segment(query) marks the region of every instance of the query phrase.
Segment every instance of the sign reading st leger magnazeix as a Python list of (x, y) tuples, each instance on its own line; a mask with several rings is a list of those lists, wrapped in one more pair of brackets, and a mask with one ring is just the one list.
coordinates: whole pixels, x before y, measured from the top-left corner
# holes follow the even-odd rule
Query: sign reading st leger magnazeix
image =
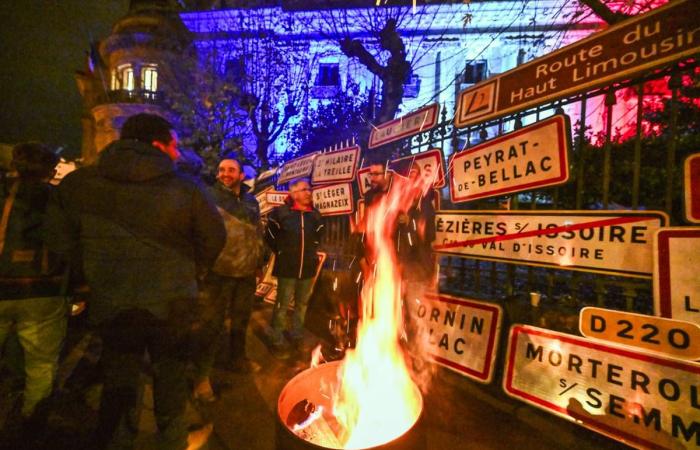
[(352, 184), (348, 182), (316, 187), (313, 190), (313, 203), (323, 216), (328, 216), (352, 214), (354, 210), (353, 196), (352, 191)]

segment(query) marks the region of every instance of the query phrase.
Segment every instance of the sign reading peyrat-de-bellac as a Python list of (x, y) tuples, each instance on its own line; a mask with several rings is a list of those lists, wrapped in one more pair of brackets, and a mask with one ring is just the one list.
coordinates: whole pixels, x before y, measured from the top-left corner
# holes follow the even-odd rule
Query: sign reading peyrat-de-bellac
[(427, 343), (430, 355), (437, 363), (477, 381), (487, 383), (492, 381), (502, 318), (501, 306), (491, 303), (454, 297), (443, 294), (435, 295), (428, 294), (421, 301), (408, 301), (407, 303), (412, 319), (416, 321), (419, 331), (416, 336), (422, 336)]
[(688, 58), (700, 52), (700, 9), (696, 0), (680, 0), (671, 2), (646, 14), (629, 18), (589, 37), (480, 83), (460, 93), (454, 125), (460, 128), (518, 111), (638, 75), (657, 67)]
[(534, 124), (455, 154), (447, 167), (452, 167), (450, 183), (451, 198), (453, 202), (462, 202), (561, 184), (569, 179), (568, 160), (568, 153), (570, 146), (570, 128), (567, 116), (557, 115)]
[(639, 448), (672, 449), (697, 449), (700, 445), (700, 364), (659, 356), (655, 356), (630, 348), (525, 325), (514, 325), (510, 331), (503, 385), (505, 392), (513, 397)]
[(601, 273), (635, 277), (650, 278), (652, 274), (653, 233), (669, 222), (666, 213), (654, 211), (442, 211), (435, 215), (436, 238), (433, 247), (436, 252), (473, 258)]
[(654, 303), (655, 313), (663, 317), (683, 320), (700, 324), (700, 275), (698, 271), (700, 264), (700, 227), (670, 227), (658, 231), (655, 237), (654, 270)]

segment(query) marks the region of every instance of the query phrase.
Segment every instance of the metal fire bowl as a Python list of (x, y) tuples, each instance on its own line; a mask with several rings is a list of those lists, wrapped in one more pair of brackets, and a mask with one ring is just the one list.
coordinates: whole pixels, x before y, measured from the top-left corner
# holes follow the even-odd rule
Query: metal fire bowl
[[(305, 440), (294, 433), (286, 424), (286, 419), (294, 406), (305, 399), (314, 404), (323, 406), (324, 410), (331, 410), (331, 400), (322, 396), (320, 387), (322, 383), (329, 384), (335, 384), (340, 361), (334, 361), (314, 368), (310, 368), (300, 373), (290, 380), (282, 390), (278, 399), (276, 429), (276, 450), (317, 450), (328, 449)], [(380, 446), (368, 447), (359, 450), (426, 450), (427, 446), (423, 420), (424, 412), (421, 395), (416, 386), (416, 390), (421, 400), (421, 412), (415, 423), (406, 433), (394, 440)]]

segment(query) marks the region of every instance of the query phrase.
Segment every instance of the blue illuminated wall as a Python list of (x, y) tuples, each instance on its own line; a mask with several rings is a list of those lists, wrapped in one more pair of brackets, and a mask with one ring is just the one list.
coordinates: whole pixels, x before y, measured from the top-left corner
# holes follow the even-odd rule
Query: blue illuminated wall
[[(598, 26), (596, 22), (584, 23), (572, 28), (569, 23), (576, 7), (564, 0), (540, 0), (536, 2), (509, 1), (486, 1), (470, 4), (420, 5), (414, 10), (404, 8), (399, 26), (413, 70), (399, 115), (435, 101), (446, 107), (449, 114), (453, 114), (456, 95), (461, 90), (485, 76), (506, 71), (525, 61), (582, 38)], [(217, 46), (223, 49), (252, 38), (264, 28), (274, 33), (281, 46), (296, 46), (304, 64), (311, 62), (311, 85), (301, 95), (304, 100), (303, 108), (314, 108), (346, 88), (350, 79), (365, 93), (374, 87), (376, 92), (380, 91), (379, 81), (358, 61), (349, 59), (340, 51), (339, 40), (344, 37), (362, 40), (371, 51), (377, 52), (376, 35), (370, 28), (381, 29), (381, 8), (352, 9), (328, 11), (288, 11), (276, 8), (234, 9), (183, 13), (181, 18), (201, 47)], [(274, 144), (277, 151), (284, 151), (288, 145), (284, 132)], [(338, 86), (329, 86), (337, 76)]]

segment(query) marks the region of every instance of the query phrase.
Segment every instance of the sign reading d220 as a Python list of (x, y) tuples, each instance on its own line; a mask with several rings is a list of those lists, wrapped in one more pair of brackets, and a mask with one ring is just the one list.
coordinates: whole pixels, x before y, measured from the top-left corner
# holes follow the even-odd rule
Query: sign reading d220
[(451, 198), (453, 202), (461, 202), (502, 195), (525, 190), (557, 185), (564, 183), (569, 179), (568, 162), (568, 153), (570, 146), (570, 128), (567, 116), (557, 115), (526, 127), (455, 154), (447, 167), (452, 167), (450, 185)]
[(319, 210), (322, 215), (327, 216), (352, 214), (354, 210), (353, 197), (351, 183), (340, 183), (326, 186), (318, 187), (313, 188), (313, 204)]
[(596, 338), (619, 344), (632, 346), (645, 350), (685, 360), (700, 360), (700, 326), (693, 323), (647, 315), (592, 307), (584, 307), (580, 313), (579, 327), (581, 334), (587, 337)]
[(576, 211), (441, 211), (436, 216), (436, 238), (432, 247), (436, 252), (473, 258), (524, 264), (646, 278), (651, 278), (653, 261), (653, 233), (668, 222), (668, 218), (665, 213), (656, 211), (610, 211), (598, 212)]
[(455, 126), (459, 128), (550, 102), (556, 99), (587, 91), (599, 86), (609, 85), (618, 80), (627, 79), (664, 65), (696, 55), (700, 50), (698, 27), (700, 12), (696, 0), (679, 0), (670, 2), (645, 14), (631, 17), (579, 41), (487, 80), (463, 91), (459, 95), (455, 121)]
[(658, 356), (589, 339), (525, 325), (514, 325), (510, 331), (503, 387), (507, 394), (543, 410), (574, 421), (578, 424), (639, 448), (671, 449), (696, 448), (700, 445), (700, 364)]
[(659, 230), (655, 236), (654, 271), (654, 306), (656, 314), (664, 317), (688, 321), (700, 324), (700, 275), (698, 271), (700, 264), (700, 227), (672, 227)]
[(407, 302), (412, 319), (416, 321), (418, 330), (417, 336), (423, 337), (424, 341), (428, 343), (429, 353), (436, 362), (454, 371), (480, 382), (488, 383), (492, 380), (502, 318), (502, 311), (499, 305), (478, 301), (458, 298), (442, 294), (437, 295), (427, 294), (423, 300)]
[(692, 223), (700, 224), (700, 152), (687, 157), (684, 164), (684, 208), (686, 220)]

